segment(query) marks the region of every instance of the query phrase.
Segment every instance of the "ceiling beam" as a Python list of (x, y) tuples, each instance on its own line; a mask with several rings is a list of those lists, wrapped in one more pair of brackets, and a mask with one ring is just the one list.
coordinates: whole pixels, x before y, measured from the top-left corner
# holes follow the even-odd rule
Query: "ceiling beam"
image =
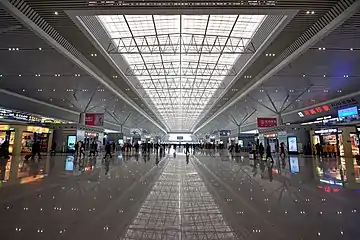
[(90, 63), (85, 63), (80, 60), (76, 57), (69, 51), (60, 44), (53, 38), (35, 23), (31, 20), (25, 15), (17, 8), (7, 1), (0, 1), (3, 7), (28, 28), (31, 30), (37, 35), (60, 53), (62, 54), (81, 68), (91, 76), (100, 82), (111, 91), (129, 105), (141, 114), (161, 130), (167, 134), (167, 130), (166, 130), (139, 107), (133, 101), (129, 99), (124, 95), (120, 89), (115, 89), (115, 87), (111, 85), (110, 80), (103, 76), (101, 76), (92, 70), (89, 66)]
[(195, 133), (205, 126), (213, 120), (219, 115), (229, 108), (237, 102), (246, 96), (252, 91), (269, 79), (276, 74), (281, 70), (307, 51), (311, 47), (324, 38), (331, 32), (338, 27), (349, 18), (359, 11), (360, 7), (360, 1), (356, 1), (349, 7), (322, 29), (318, 32), (309, 40), (302, 45), (286, 58), (282, 61), (275, 67), (268, 72), (261, 78), (255, 78), (242, 89), (246, 89), (241, 92), (209, 118), (202, 124), (192, 131)]

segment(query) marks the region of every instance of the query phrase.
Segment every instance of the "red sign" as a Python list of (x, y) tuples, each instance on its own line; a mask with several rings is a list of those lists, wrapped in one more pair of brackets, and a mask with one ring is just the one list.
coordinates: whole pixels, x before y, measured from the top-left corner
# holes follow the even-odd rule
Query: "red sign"
[(86, 113), (85, 118), (85, 124), (89, 126), (103, 126), (104, 116), (104, 114), (102, 113)]
[(321, 106), (305, 110), (302, 112), (300, 112), (298, 113), (300, 117), (314, 115), (318, 113), (320, 113), (330, 111), (330, 107), (327, 105), (323, 105)]
[(277, 125), (277, 119), (275, 118), (257, 118), (257, 124), (258, 128), (265, 128), (276, 127)]

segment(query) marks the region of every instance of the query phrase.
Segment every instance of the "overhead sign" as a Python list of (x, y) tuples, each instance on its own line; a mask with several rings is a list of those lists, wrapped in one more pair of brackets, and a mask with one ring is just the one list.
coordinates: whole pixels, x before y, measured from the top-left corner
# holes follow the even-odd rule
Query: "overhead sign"
[(258, 128), (265, 128), (276, 127), (277, 125), (277, 119), (275, 118), (257, 118), (257, 124)]
[(103, 126), (104, 120), (104, 114), (102, 113), (86, 113), (85, 116), (85, 124), (89, 126)]
[(321, 105), (323, 106), (319, 106), (314, 108), (307, 109), (301, 112), (298, 112), (298, 115), (301, 117), (315, 115), (319, 113), (322, 113), (327, 112), (331, 110), (329, 106), (327, 105)]
[(220, 130), (219, 133), (220, 137), (226, 137), (231, 135), (231, 131), (229, 130)]
[(338, 117), (340, 121), (345, 120), (351, 121), (352, 120), (357, 120), (359, 118), (358, 111), (358, 107), (356, 106), (352, 107), (350, 107), (338, 110)]
[(349, 99), (345, 99), (331, 104), (331, 107), (336, 108), (342, 108), (344, 107), (358, 104), (358, 101), (354, 98), (347, 98)]
[(131, 128), (130, 130), (130, 134), (135, 135), (141, 135), (142, 131), (142, 129), (136, 128)]

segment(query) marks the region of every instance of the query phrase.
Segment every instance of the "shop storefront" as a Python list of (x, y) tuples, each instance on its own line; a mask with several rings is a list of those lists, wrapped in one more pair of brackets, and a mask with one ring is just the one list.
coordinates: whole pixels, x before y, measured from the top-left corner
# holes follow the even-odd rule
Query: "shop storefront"
[(19, 155), (22, 153), (28, 153), (32, 151), (32, 146), (35, 140), (40, 142), (41, 152), (46, 152), (50, 151), (51, 142), (52, 138), (52, 131), (50, 128), (38, 126), (17, 124), (0, 124), (0, 143), (2, 144), (5, 140), (9, 140), (9, 152), (13, 155)]
[(86, 149), (89, 149), (90, 145), (93, 141), (97, 142), (99, 146), (104, 144), (104, 129), (97, 127), (88, 126), (80, 124), (62, 124), (60, 125), (53, 125), (54, 129), (54, 140), (57, 144), (56, 152), (74, 152), (76, 143), (80, 141), (84, 142)]

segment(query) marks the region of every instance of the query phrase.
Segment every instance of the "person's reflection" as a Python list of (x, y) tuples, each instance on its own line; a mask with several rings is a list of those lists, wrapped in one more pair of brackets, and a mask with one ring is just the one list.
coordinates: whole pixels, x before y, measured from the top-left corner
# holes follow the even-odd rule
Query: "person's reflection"
[(260, 167), (261, 172), (264, 173), (265, 169), (265, 161), (261, 160), (259, 165)]
[(150, 162), (150, 154), (147, 154), (147, 161)]
[(105, 167), (105, 175), (107, 175), (109, 171), (110, 162), (109, 158), (106, 158), (105, 161), (105, 165), (104, 163)]
[(33, 176), (34, 178), (36, 177), (38, 173), (39, 163), (35, 161), (31, 161), (29, 164), (29, 176)]
[(146, 155), (145, 154), (141, 155), (143, 156), (143, 159), (146, 164)]
[(270, 182), (274, 181), (273, 180), (273, 164), (275, 163), (271, 162), (268, 164), (268, 173)]
[(189, 154), (186, 154), (186, 164), (189, 164), (189, 160), (190, 156)]
[(157, 167), (159, 163), (159, 156), (160, 155), (156, 154), (156, 158), (155, 161), (156, 159), (155, 163)]

